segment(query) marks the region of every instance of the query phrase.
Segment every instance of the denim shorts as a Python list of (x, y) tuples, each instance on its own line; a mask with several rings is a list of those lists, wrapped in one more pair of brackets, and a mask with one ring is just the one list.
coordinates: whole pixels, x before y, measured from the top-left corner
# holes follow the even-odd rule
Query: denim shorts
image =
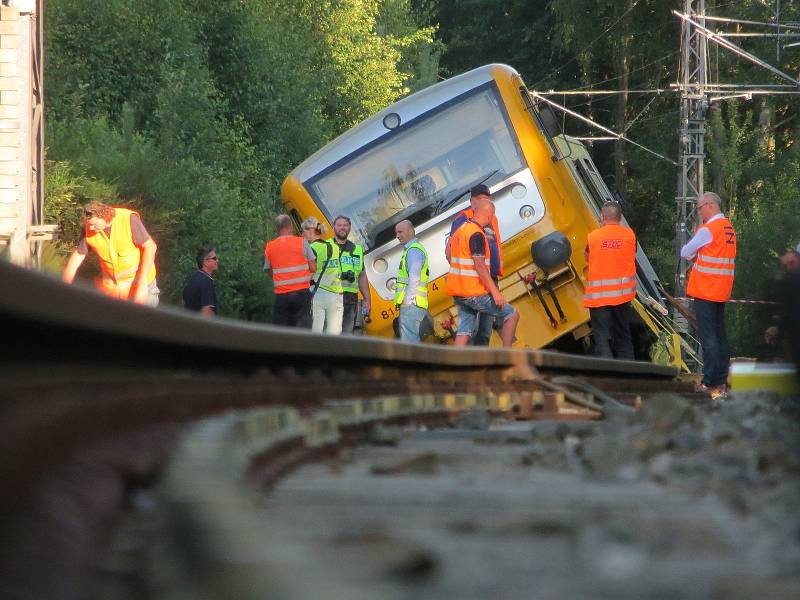
[(515, 308), (509, 303), (505, 304), (503, 308), (499, 308), (488, 293), (487, 295), (472, 297), (454, 297), (455, 304), (458, 306), (458, 326), (457, 335), (472, 335), (475, 329), (476, 319), (478, 313), (487, 314), (496, 318), (500, 318), (504, 322), (516, 312)]

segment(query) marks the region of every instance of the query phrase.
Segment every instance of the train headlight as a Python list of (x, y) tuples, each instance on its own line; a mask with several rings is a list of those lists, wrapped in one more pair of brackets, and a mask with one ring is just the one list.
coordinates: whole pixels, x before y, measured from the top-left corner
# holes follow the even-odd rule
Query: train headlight
[(384, 117), (382, 122), (385, 127), (390, 130), (396, 129), (401, 123), (401, 119), (398, 113), (390, 113)]
[(535, 209), (529, 205), (525, 205), (520, 208), (519, 213), (520, 217), (525, 220), (532, 219), (535, 214)]
[(395, 291), (397, 282), (396, 278), (391, 278), (386, 282), (386, 286), (389, 291), (393, 292)]
[(373, 265), (373, 269), (378, 273), (385, 273), (388, 269), (388, 262), (383, 258), (379, 258), (374, 261)]

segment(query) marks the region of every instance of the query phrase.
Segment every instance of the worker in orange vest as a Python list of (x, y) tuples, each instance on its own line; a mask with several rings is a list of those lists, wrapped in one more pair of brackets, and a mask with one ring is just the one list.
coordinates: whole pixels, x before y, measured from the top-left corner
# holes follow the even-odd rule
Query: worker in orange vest
[(694, 259), (694, 264), (690, 273), (687, 288), (687, 296), (692, 297), (697, 324), (697, 332), (702, 347), (703, 363), (703, 377), (698, 390), (708, 393), (714, 398), (726, 394), (728, 387), (727, 381), (730, 358), (730, 351), (726, 332), (724, 313), (725, 304), (730, 298), (734, 281), (737, 240), (734, 228), (721, 211), (721, 201), (718, 195), (708, 191), (699, 197), (696, 205), (698, 214), (704, 223), (697, 228), (693, 237), (681, 250), (681, 257), (688, 260)]
[[(491, 201), (491, 193), (487, 185), (479, 184), (470, 189), (470, 207), (456, 215), (451, 225), (450, 236), (447, 241), (445, 250), (448, 261), (450, 257), (449, 242), (457, 229), (470, 219), (474, 219), (474, 211), (476, 206), (485, 201)], [(496, 215), (484, 229), (490, 248), (490, 275), (497, 286), (499, 278), (503, 274), (502, 263), (502, 242)], [(495, 319), (487, 315), (485, 316), (478, 314), (476, 330), (470, 340), (470, 345), (481, 346), (489, 346)]]
[(606, 202), (601, 209), (602, 226), (589, 233), (585, 254), (588, 264), (588, 275), (584, 296), (584, 307), (589, 307), (595, 355), (612, 359), (616, 353), (616, 358), (634, 360), (634, 353), (630, 327), (630, 304), (636, 293), (636, 237), (631, 228), (621, 224), (622, 212), (617, 202)]
[(275, 298), (272, 324), (311, 329), (311, 297), (310, 286), (311, 274), (316, 271), (316, 257), (305, 237), (294, 235), (291, 218), (286, 214), (276, 216), (275, 223), (278, 236), (266, 244), (264, 253), (265, 255), (264, 270), (271, 274), (274, 286)]
[(475, 322), (478, 315), (501, 319), (502, 323), (501, 337), (504, 347), (511, 347), (519, 318), (519, 313), (504, 298), (490, 275), (490, 247), (484, 228), (494, 219), (495, 209), (490, 200), (481, 200), (474, 209), (474, 216), (456, 230), (449, 243), (449, 257), (450, 269), (447, 277), (446, 292), (453, 297), (458, 309), (458, 328), (455, 339), (455, 345), (462, 346), (467, 344), (475, 329)]
[(62, 280), (70, 285), (91, 248), (98, 256), (103, 277), (97, 279), (96, 283), (100, 291), (115, 298), (134, 301), (139, 304), (158, 305), (159, 291), (156, 280), (155, 258), (157, 246), (145, 228), (138, 213), (124, 208), (110, 206), (98, 201), (92, 201), (84, 207), (85, 228), (78, 246), (68, 260), (62, 275)]

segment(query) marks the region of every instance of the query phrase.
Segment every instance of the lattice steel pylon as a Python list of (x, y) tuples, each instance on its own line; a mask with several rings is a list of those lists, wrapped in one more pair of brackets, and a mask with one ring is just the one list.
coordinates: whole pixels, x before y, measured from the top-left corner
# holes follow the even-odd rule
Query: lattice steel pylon
[[(680, 258), (680, 249), (688, 240), (696, 222), (696, 200), (704, 192), (705, 125), (709, 101), (707, 93), (707, 40), (691, 22), (684, 20), (682, 24), (680, 83), (681, 97), (679, 139), (679, 168), (676, 201), (677, 210), (676, 231), (676, 250), (678, 262), (675, 283), (675, 296), (684, 297), (690, 263)], [(684, 13), (701, 25), (705, 25), (705, 0), (684, 0)], [(676, 314), (676, 320), (680, 323), (686, 323), (682, 315)]]

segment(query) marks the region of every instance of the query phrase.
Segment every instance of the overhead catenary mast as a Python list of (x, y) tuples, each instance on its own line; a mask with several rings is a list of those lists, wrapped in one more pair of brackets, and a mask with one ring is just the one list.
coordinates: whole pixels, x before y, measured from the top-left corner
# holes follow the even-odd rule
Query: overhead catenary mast
[[(676, 239), (678, 265), (675, 283), (675, 296), (684, 296), (690, 262), (680, 259), (679, 250), (687, 241), (696, 224), (696, 200), (704, 191), (703, 164), (705, 153), (704, 143), (706, 116), (710, 102), (739, 97), (751, 98), (755, 95), (795, 94), (800, 93), (800, 81), (731, 42), (730, 37), (774, 37), (776, 41), (776, 57), (780, 57), (781, 40), (800, 38), (800, 24), (780, 22), (780, 0), (776, 0), (775, 23), (748, 21), (705, 15), (705, 0), (684, 0), (684, 13), (672, 12), (682, 19), (680, 82), (676, 85), (681, 93), (679, 143), (679, 169), (676, 199), (677, 208)], [(708, 82), (707, 48), (708, 40), (738, 57), (758, 66), (783, 80), (784, 84), (713, 84)], [(777, 33), (731, 33), (712, 31), (706, 27), (706, 20), (714, 22), (755, 25), (775, 29)], [(792, 43), (782, 47), (788, 48), (798, 44)], [(719, 95), (709, 97), (712, 92)]]
[[(705, 26), (705, 0), (684, 0), (684, 12), (689, 18), (682, 21), (680, 84), (679, 154), (678, 159), (679, 167), (676, 198), (676, 237), (677, 267), (675, 281), (675, 296), (684, 297), (690, 263), (680, 257), (680, 249), (688, 240), (696, 222), (696, 200), (704, 191), (705, 125), (709, 102), (708, 96), (707, 41), (700, 28)], [(676, 322), (685, 326), (686, 322), (682, 315), (675, 313)]]

